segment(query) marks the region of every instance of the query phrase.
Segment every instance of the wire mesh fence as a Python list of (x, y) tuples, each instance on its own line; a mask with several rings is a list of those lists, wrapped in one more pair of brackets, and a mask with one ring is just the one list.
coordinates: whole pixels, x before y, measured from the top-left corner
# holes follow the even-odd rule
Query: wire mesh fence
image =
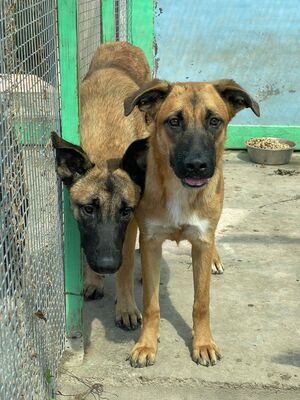
[(80, 80), (82, 80), (86, 74), (88, 70), (91, 59), (95, 51), (101, 42), (101, 35), (102, 29), (101, 22), (102, 18), (101, 13), (102, 7), (101, 0), (78, 0), (78, 35), (79, 73)]
[(62, 221), (60, 192), (56, 177), (53, 153), (49, 138), (51, 130), (59, 130), (59, 109), (57, 43), (57, 20), (55, 2), (51, 0), (5, 0), (0, 3), (0, 191), (0, 217), (1, 229), (0, 252), (0, 398), (5, 400), (20, 399), (48, 399), (54, 397), (56, 372), (64, 342), (64, 287), (62, 258)]
[[(96, 50), (102, 41), (102, 33), (103, 29), (102, 22), (102, 0), (78, 0), (78, 53), (79, 55), (78, 66), (80, 82), (84, 77), (88, 70), (90, 62)], [(118, 41), (128, 41), (128, 18), (131, 1), (125, 0), (115, 0), (113, 4), (114, 12), (114, 39)]]
[[(65, 324), (63, 258), (63, 224), (61, 188), (57, 180), (52, 147), (50, 143), (51, 130), (60, 131), (59, 67), (58, 58), (57, 0), (3, 0), (0, 5), (0, 230), (0, 399), (9, 400), (15, 399), (38, 400), (54, 398), (59, 360), (65, 345)], [(79, 80), (83, 79), (88, 69), (92, 56), (102, 40), (102, 0), (78, 0), (77, 5)], [(114, 6), (115, 40), (127, 40), (127, 15), (128, 5), (126, 0), (115, 0)]]

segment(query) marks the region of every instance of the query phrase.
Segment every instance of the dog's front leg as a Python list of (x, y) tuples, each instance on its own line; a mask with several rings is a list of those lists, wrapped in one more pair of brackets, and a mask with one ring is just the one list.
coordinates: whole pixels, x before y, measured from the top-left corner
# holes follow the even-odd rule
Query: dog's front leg
[(133, 330), (137, 328), (141, 322), (142, 318), (141, 314), (136, 305), (134, 294), (134, 260), (135, 246), (137, 231), (137, 225), (135, 220), (133, 219), (127, 227), (125, 239), (123, 246), (123, 259), (121, 268), (116, 274), (116, 316), (115, 320), (118, 327), (128, 330)]
[(144, 238), (142, 234), (140, 242), (141, 248), (142, 278), (143, 280), (143, 302), (144, 306), (142, 331), (138, 341), (133, 348), (130, 357), (130, 362), (133, 367), (143, 367), (153, 365), (156, 356), (158, 344), (160, 318), (159, 295), (160, 271), (160, 264), (162, 248), (162, 242), (160, 241)]
[(210, 327), (209, 304), (210, 278), (213, 253), (214, 247), (212, 243), (198, 241), (192, 244), (192, 261), (193, 267), (194, 289), (193, 322), (193, 334), (192, 357), (193, 361), (204, 366), (215, 365), (217, 360), (220, 359), (220, 354), (218, 348), (213, 339)]
[(89, 266), (84, 256), (84, 296), (85, 300), (94, 300), (102, 298), (104, 294), (104, 275), (100, 275), (94, 272)]

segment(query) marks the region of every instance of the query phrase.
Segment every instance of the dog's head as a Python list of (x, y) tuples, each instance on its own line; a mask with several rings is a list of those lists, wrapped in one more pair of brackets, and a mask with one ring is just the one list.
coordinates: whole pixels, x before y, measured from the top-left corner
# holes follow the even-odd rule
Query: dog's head
[(125, 171), (119, 168), (109, 172), (104, 166), (102, 170), (92, 163), (83, 149), (60, 138), (54, 131), (51, 136), (53, 145), (56, 150), (56, 167), (57, 173), (69, 190), (70, 196), (70, 203), (73, 214), (78, 223), (81, 237), (81, 244), (90, 267), (97, 273), (114, 273), (120, 268), (122, 261), (122, 250), (126, 229), (131, 219), (140, 195), (138, 187), (134, 184)]
[(227, 125), (237, 112), (248, 107), (258, 116), (260, 115), (259, 106), (245, 90), (232, 80), (222, 80), (204, 83), (178, 83), (172, 84), (168, 82), (155, 79), (125, 99), (124, 106), (125, 116), (129, 115), (136, 105), (141, 111), (145, 112), (150, 131), (155, 137), (158, 151), (162, 154), (169, 163), (175, 174), (181, 181), (184, 186), (198, 189), (205, 187), (209, 179), (214, 175), (216, 163), (220, 160), (225, 142)]

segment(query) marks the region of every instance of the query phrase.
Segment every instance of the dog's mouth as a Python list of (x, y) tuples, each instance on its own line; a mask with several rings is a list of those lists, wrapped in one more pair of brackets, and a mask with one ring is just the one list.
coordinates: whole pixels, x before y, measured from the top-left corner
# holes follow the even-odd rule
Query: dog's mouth
[(111, 275), (116, 273), (119, 269), (119, 267), (112, 268), (104, 267), (96, 267), (89, 265), (92, 270), (98, 275)]
[(192, 188), (201, 188), (205, 187), (208, 183), (208, 179), (206, 178), (183, 178), (182, 181), (183, 185)]

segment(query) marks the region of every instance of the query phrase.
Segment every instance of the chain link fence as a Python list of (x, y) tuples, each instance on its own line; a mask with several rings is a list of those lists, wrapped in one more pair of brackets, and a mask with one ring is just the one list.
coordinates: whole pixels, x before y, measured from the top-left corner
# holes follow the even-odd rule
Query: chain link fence
[(1, 225), (0, 254), (0, 398), (4, 400), (35, 399), (40, 400), (54, 398), (56, 372), (64, 344), (64, 332), (65, 328), (62, 229), (62, 220), (60, 190), (56, 177), (53, 153), (49, 138), (52, 130), (59, 131), (59, 108), (57, 42), (57, 27), (56, 4), (51, 0), (5, 0), (0, 2), (0, 195), (0, 221)]
[[(55, 172), (55, 163), (50, 138), (50, 131), (60, 131), (60, 114), (57, 9), (57, 0), (2, 0), (0, 6), (0, 230), (0, 400), (47, 400), (55, 398), (58, 364), (65, 345), (65, 322), (63, 256), (63, 221), (61, 187)], [(77, 0), (78, 34), (78, 62), (79, 80), (83, 79), (88, 69), (90, 61), (102, 38), (102, 2), (98, 0)], [(115, 0), (114, 5), (115, 40), (127, 40), (127, 0)]]

